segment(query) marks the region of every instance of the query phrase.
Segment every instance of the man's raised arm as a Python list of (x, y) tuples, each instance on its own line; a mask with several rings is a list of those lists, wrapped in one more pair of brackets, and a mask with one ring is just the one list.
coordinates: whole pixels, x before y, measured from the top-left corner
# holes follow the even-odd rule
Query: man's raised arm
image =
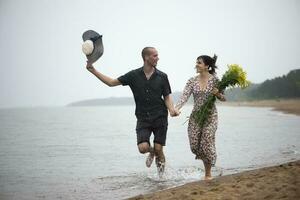
[(87, 62), (87, 63), (86, 67), (88, 71), (95, 75), (98, 79), (110, 87), (121, 85), (121, 83), (118, 79), (114, 79), (107, 76), (97, 71), (92, 64), (92, 63)]

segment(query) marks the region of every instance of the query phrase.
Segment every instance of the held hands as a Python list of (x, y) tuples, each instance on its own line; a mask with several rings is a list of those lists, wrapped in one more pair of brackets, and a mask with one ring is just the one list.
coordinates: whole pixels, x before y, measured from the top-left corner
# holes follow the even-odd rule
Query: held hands
[(173, 117), (179, 116), (181, 112), (176, 108), (172, 109), (174, 110), (170, 110), (170, 116)]

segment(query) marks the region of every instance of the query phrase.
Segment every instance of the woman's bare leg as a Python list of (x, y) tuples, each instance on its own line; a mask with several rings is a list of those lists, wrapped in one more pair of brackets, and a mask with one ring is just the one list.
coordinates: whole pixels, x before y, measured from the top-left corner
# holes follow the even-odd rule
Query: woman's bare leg
[(211, 180), (212, 179), (211, 170), (211, 165), (210, 164), (203, 161), (205, 169), (205, 175), (204, 180)]

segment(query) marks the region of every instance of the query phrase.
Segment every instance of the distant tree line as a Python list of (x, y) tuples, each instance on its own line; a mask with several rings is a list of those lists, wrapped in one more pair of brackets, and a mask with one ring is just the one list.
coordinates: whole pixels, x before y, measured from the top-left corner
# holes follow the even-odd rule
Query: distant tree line
[(277, 77), (273, 79), (267, 80), (260, 84), (252, 84), (247, 88), (243, 90), (239, 88), (230, 89), (225, 92), (226, 96), (229, 101), (252, 100), (272, 99), (287, 98), (300, 98), (300, 69), (290, 71), (287, 75), (280, 76), (282, 77)]
[[(225, 91), (227, 101), (242, 101), (257, 100), (268, 99), (291, 98), (300, 98), (300, 69), (296, 69), (291, 71), (286, 75), (269, 80), (267, 80), (260, 84), (252, 84), (247, 88), (243, 90), (237, 88), (229, 89)], [(106, 105), (134, 105), (134, 101), (132, 97), (120, 97), (122, 98), (114, 97), (110, 98), (100, 99), (93, 99), (80, 101), (71, 103), (66, 106), (97, 106)], [(173, 92), (172, 95), (175, 103), (180, 99), (181, 92)], [(193, 101), (192, 95), (188, 103), (192, 103)]]

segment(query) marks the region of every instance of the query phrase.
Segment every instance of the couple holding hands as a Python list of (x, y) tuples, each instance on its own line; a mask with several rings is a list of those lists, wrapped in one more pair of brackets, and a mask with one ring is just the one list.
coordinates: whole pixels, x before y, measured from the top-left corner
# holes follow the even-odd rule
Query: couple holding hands
[[(154, 159), (157, 167), (159, 176), (163, 175), (166, 161), (163, 151), (163, 147), (166, 143), (166, 139), (168, 124), (168, 111), (172, 117), (180, 115), (180, 110), (192, 94), (194, 98), (194, 102), (193, 111), (198, 110), (207, 99), (210, 94), (215, 95), (220, 101), (226, 101), (222, 91), (218, 91), (216, 86), (219, 81), (215, 73), (217, 56), (212, 57), (205, 55), (199, 56), (196, 60), (196, 69), (197, 75), (189, 79), (186, 84), (178, 102), (174, 105), (171, 95), (171, 89), (167, 75), (156, 67), (159, 59), (157, 50), (153, 47), (146, 47), (142, 50), (143, 66), (133, 70), (115, 79), (105, 75), (94, 68), (93, 64), (103, 53), (103, 45), (99, 51), (99, 45), (88, 54), (87, 49), (83, 44), (83, 50), (88, 59), (86, 69), (94, 75), (105, 84), (111, 87), (121, 85), (130, 87), (133, 94), (136, 106), (135, 113), (137, 120), (136, 128), (137, 144), (139, 152), (143, 154), (148, 154), (146, 161), (146, 166), (150, 167)], [(205, 180), (212, 180), (211, 167), (215, 165), (216, 160), (215, 137), (215, 133), (217, 129), (218, 121), (216, 106), (214, 105), (212, 111), (209, 116), (203, 127), (199, 126), (192, 117), (189, 118), (188, 129), (188, 134), (190, 146), (192, 153), (196, 155), (196, 159), (202, 159), (205, 169)], [(85, 43), (90, 39), (94, 38), (93, 43), (96, 44), (100, 39), (102, 43), (101, 36), (95, 38), (87, 34), (83, 36)], [(154, 134), (154, 140), (152, 146), (149, 139), (152, 133)]]

